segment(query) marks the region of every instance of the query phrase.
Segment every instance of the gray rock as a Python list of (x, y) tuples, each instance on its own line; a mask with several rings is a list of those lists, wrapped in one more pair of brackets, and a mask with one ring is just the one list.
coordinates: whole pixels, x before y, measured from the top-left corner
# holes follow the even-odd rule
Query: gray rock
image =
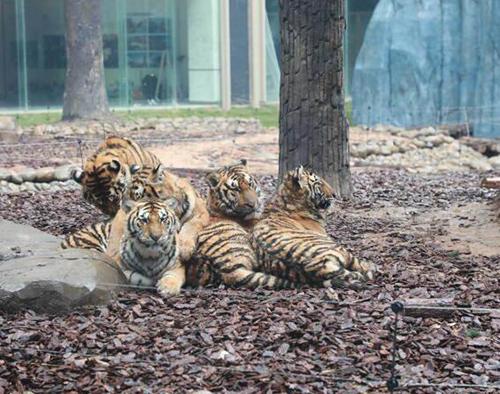
[(77, 306), (105, 303), (112, 299), (117, 289), (126, 282), (121, 272), (107, 256), (98, 252), (75, 249), (64, 250), (60, 249), (60, 239), (28, 226), (13, 223), (8, 221), (0, 220), (0, 310), (7, 312), (15, 312), (21, 309), (31, 309), (38, 312), (59, 313), (68, 311)]
[(10, 144), (19, 142), (20, 136), (20, 134), (16, 131), (18, 130), (1, 130), (0, 128), (0, 142), (4, 143), (8, 143)]
[(51, 167), (44, 167), (36, 170), (36, 174), (35, 179), (34, 181), (39, 182), (50, 182), (54, 180), (54, 169)]
[(17, 175), (24, 181), (22, 182), (31, 182), (35, 181), (37, 174), (37, 170), (33, 169), (29, 169), (22, 172)]
[(11, 172), (11, 174), (9, 178), (6, 180), (8, 181), (15, 184), (19, 185), (23, 183), (23, 181), (22, 177), (17, 174), (13, 172)]
[(66, 181), (73, 178), (71, 178), (71, 174), (73, 170), (78, 168), (77, 166), (73, 165), (66, 165), (55, 168), (53, 174), (55, 180), (60, 181)]
[(5, 256), (10, 256), (12, 248), (15, 248), (21, 250), (24, 256), (31, 256), (36, 252), (41, 253), (49, 250), (58, 249), (61, 241), (60, 239), (56, 237), (29, 226), (15, 223), (6, 220), (0, 219), (0, 264), (9, 259)]
[(11, 171), (4, 169), (0, 169), (0, 181), (6, 181), (10, 180), (11, 175), (12, 175)]
[(454, 0), (380, 0), (367, 28), (362, 47), (357, 57), (353, 74), (352, 93), (353, 115), (355, 123), (373, 126), (380, 123), (406, 127), (440, 124), (463, 124), (467, 121), (472, 124), (475, 135), (489, 137), (500, 135), (500, 129), (496, 121), (500, 116), (500, 78), (496, 78), (500, 70), (500, 23), (500, 2), (493, 0), (470, 1)]
[(17, 127), (16, 125), (16, 121), (14, 116), (0, 116), (0, 130), (8, 130), (15, 131)]

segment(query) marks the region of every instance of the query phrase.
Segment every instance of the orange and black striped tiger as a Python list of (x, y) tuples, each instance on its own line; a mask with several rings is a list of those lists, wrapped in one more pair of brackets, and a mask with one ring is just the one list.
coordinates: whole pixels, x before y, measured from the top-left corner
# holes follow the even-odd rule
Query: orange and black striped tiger
[(286, 279), (279, 278), (261, 271), (250, 241), (248, 230), (260, 216), (262, 209), (261, 191), (256, 179), (250, 174), (245, 159), (234, 165), (227, 166), (208, 174), (207, 179), (209, 188), (207, 205), (211, 216), (211, 223), (199, 233), (198, 245), (195, 255), (186, 265), (186, 284), (193, 287), (215, 285), (223, 283), (229, 286), (251, 288), (262, 287), (275, 289), (292, 287), (294, 285)]
[(175, 211), (179, 219), (181, 227), (179, 235), (179, 250), (181, 261), (188, 261), (191, 257), (195, 250), (198, 234), (209, 223), (209, 216), (205, 202), (191, 184), (188, 179), (177, 176), (166, 170), (162, 164), (154, 167), (148, 166), (139, 167), (134, 165), (131, 169), (132, 178), (129, 197), (134, 200), (140, 200), (145, 198), (163, 200), (169, 200), (174, 199), (176, 202)]
[[(199, 195), (187, 179), (178, 177), (168, 171), (161, 165), (153, 167), (132, 165), (130, 169), (131, 180), (128, 192), (124, 198), (136, 201), (153, 199), (163, 201), (168, 201), (175, 206), (173, 208), (178, 217), (181, 228), (178, 237), (179, 256), (183, 262), (190, 259), (195, 249), (199, 232), (208, 224), (209, 217), (205, 202)], [(73, 233), (66, 238), (61, 245), (64, 248), (80, 248), (97, 250), (102, 252), (106, 251), (111, 224), (109, 222), (93, 224)]]
[(179, 293), (185, 279), (185, 269), (178, 256), (178, 248), (177, 237), (180, 226), (177, 216), (170, 205), (170, 201), (146, 200), (135, 202), (131, 200), (125, 200), (121, 209), (113, 220), (107, 253), (116, 261), (131, 284), (138, 286), (149, 286), (154, 285), (162, 295), (174, 295)]
[(322, 287), (353, 285), (372, 278), (376, 270), (373, 264), (356, 258), (344, 248), (337, 245), (326, 233), (325, 226), (327, 209), (331, 206), (334, 196), (334, 191), (322, 178), (301, 166), (286, 174), (270, 204), (266, 209), (261, 220), (254, 226), (252, 234), (252, 244), (265, 271), (303, 284)]
[(111, 227), (111, 222), (99, 222), (85, 227), (67, 236), (61, 244), (62, 249), (74, 248), (95, 250), (106, 254)]
[(129, 166), (134, 165), (143, 165), (156, 166), (160, 164), (159, 159), (151, 153), (145, 150), (135, 142), (128, 138), (113, 136), (109, 136), (99, 146), (94, 154), (86, 160), (83, 170), (78, 170), (73, 173), (73, 179), (82, 185), (82, 193), (85, 200), (94, 205), (107, 215), (114, 216), (120, 207), (123, 195), (127, 192), (131, 179)]

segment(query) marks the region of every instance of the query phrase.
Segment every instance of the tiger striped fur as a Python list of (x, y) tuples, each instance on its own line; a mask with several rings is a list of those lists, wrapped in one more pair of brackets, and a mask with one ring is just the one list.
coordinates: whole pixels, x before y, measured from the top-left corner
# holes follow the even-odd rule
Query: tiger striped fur
[(178, 239), (179, 245), (179, 253), (181, 260), (188, 261), (191, 257), (195, 250), (198, 234), (209, 223), (209, 215), (205, 202), (187, 179), (176, 176), (165, 169), (161, 164), (155, 167), (147, 166), (140, 167), (138, 166), (131, 166), (132, 178), (130, 189), (130, 198), (137, 201), (145, 198), (162, 200), (173, 199), (176, 201), (174, 209), (180, 222), (181, 228)]
[[(169, 200), (179, 220), (181, 228), (178, 237), (179, 258), (183, 261), (188, 261), (194, 253), (199, 232), (208, 224), (209, 216), (205, 202), (200, 196), (187, 179), (178, 177), (168, 171), (161, 165), (153, 167), (132, 165), (130, 169), (131, 179), (128, 194), (124, 197), (136, 201), (147, 199), (156, 199), (162, 201)], [(61, 245), (63, 248), (74, 247), (99, 250), (105, 252), (107, 247), (107, 239), (110, 231), (108, 227), (106, 232), (95, 231), (106, 224), (99, 223), (75, 232), (66, 238)]]
[(372, 278), (376, 270), (373, 264), (356, 258), (344, 248), (337, 245), (327, 234), (325, 228), (327, 210), (330, 206), (334, 197), (334, 191), (322, 178), (301, 167), (287, 173), (262, 218), (254, 227), (252, 235), (252, 243), (265, 270), (279, 276), (305, 284), (320, 287), (355, 285)]
[(104, 213), (112, 217), (116, 214), (120, 207), (122, 198), (127, 191), (131, 180), (129, 167), (134, 164), (141, 165), (157, 166), (161, 163), (156, 156), (145, 150), (133, 140), (124, 137), (110, 136), (105, 139), (99, 146), (94, 154), (86, 160), (83, 170), (73, 171), (73, 179), (82, 185), (82, 192), (84, 199), (98, 208)]
[(73, 233), (66, 237), (64, 241), (60, 244), (63, 249), (73, 248), (88, 249), (99, 251), (106, 254), (111, 227), (111, 222), (100, 222), (84, 227), (84, 228)]
[(288, 288), (294, 286), (291, 282), (260, 271), (254, 250), (251, 245), (248, 230), (259, 217), (262, 209), (262, 202), (260, 194), (260, 188), (255, 178), (249, 172), (244, 159), (240, 163), (225, 167), (207, 175), (209, 188), (207, 205), (211, 216), (211, 222), (200, 234), (198, 238), (198, 247), (194, 257), (186, 266), (186, 284), (193, 287), (215, 285), (222, 283), (234, 287), (256, 288), (261, 287), (277, 289), (282, 288)]
[(156, 285), (161, 295), (173, 295), (179, 293), (185, 279), (185, 270), (178, 256), (177, 236), (179, 228), (179, 222), (175, 213), (168, 202), (156, 200), (146, 200), (138, 202), (126, 200), (123, 205), (122, 210), (116, 215), (111, 228), (112, 233), (110, 237), (110, 253), (118, 264), (131, 284), (139, 286), (147, 286)]

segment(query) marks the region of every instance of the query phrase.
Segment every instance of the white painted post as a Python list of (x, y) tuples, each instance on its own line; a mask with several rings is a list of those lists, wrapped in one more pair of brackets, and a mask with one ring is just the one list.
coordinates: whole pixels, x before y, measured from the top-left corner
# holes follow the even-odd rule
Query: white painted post
[(221, 67), (221, 106), (224, 111), (229, 111), (231, 108), (231, 67), (230, 44), (230, 21), (229, 0), (221, 0), (220, 9), (220, 45)]
[(249, 59), (250, 89), (250, 103), (253, 108), (259, 108), (265, 97), (265, 44), (264, 40), (265, 36), (265, 0), (248, 0), (249, 14)]

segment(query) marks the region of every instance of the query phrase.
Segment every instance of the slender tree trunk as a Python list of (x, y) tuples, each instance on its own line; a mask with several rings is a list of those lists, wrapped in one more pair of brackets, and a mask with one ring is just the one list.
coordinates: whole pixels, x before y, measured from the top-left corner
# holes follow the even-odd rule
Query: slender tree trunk
[(344, 106), (343, 69), (343, 39), (345, 27), (344, 10), (344, 0), (280, 0), (281, 30), (281, 75), (280, 98), (280, 160), (279, 164), (280, 180), (285, 172), (299, 165), (307, 165), (329, 182), (341, 197), (350, 197), (352, 192), (349, 163), (348, 127)]
[(101, 0), (65, 0), (66, 42), (67, 65), (64, 96), (63, 119), (67, 120), (76, 119), (100, 119), (109, 114), (109, 110), (104, 79), (103, 55), (101, 25)]

